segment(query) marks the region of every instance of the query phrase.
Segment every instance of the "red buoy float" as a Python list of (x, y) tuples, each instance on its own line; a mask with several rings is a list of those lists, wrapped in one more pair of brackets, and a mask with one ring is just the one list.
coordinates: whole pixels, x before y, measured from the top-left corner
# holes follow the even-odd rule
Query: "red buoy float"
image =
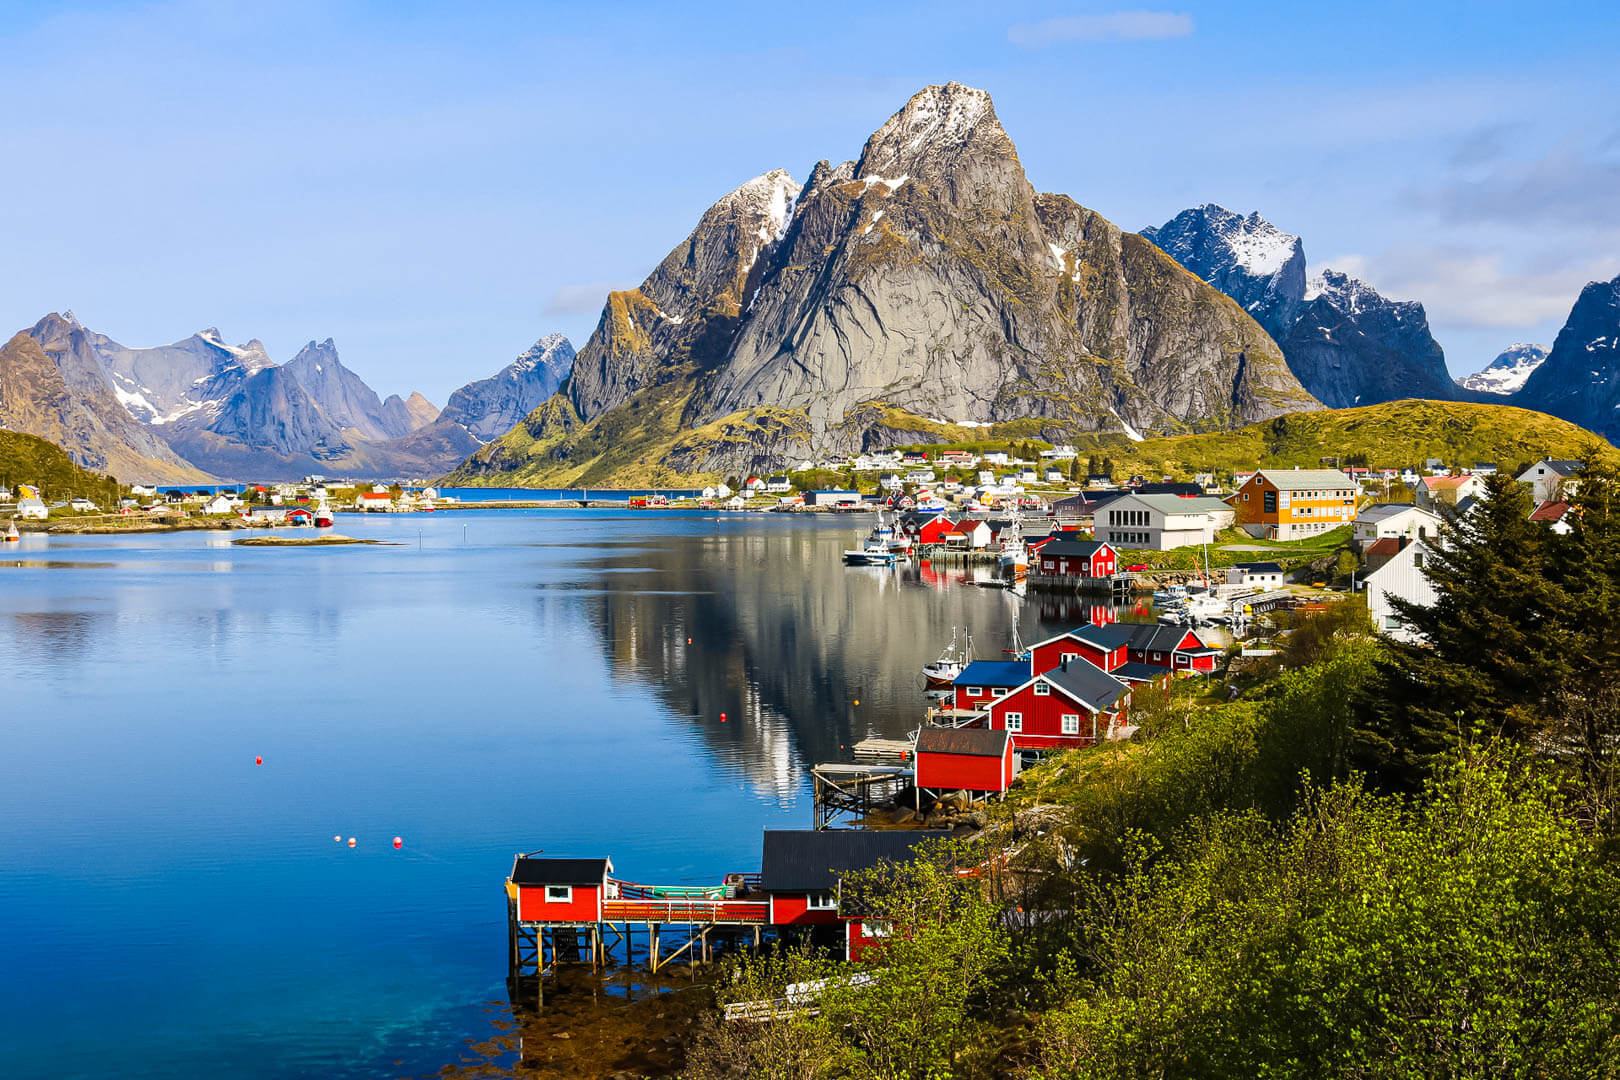
[(352, 848), (356, 847), (356, 838), (350, 837), (348, 840), (348, 846)]
[(255, 756), (255, 766), (262, 766), (263, 762), (262, 756)]
[(724, 723), (727, 722), (727, 714), (723, 712), (720, 715), (720, 722)]
[(402, 837), (396, 835), (393, 839), (393, 847), (397, 850), (401, 848), (403, 843)]

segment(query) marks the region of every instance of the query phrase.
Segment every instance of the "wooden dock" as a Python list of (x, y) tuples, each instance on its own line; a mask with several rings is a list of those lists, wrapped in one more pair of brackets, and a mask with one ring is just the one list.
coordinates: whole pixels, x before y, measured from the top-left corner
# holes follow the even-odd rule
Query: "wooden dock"
[(823, 763), (812, 767), (814, 829), (821, 830), (829, 828), (845, 815), (858, 818), (866, 816), (883, 804), (893, 802), (914, 779), (914, 770), (907, 765)]

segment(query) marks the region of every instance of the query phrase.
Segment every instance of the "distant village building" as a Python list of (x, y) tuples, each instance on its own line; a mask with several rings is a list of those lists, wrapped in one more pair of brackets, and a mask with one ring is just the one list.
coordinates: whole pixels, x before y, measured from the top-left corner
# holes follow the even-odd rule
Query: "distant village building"
[(808, 505), (819, 507), (857, 507), (861, 505), (862, 497), (858, 491), (846, 490), (820, 490), (807, 493), (806, 500)]
[(46, 520), (49, 515), (48, 509), (43, 501), (38, 498), (23, 498), (17, 503), (16, 517), (25, 520)]
[(1530, 520), (1543, 524), (1556, 534), (1565, 535), (1572, 531), (1574, 514), (1572, 505), (1566, 501), (1560, 500), (1538, 504), (1530, 515)]
[(203, 504), (200, 512), (211, 515), (222, 515), (234, 513), (239, 502), (231, 497), (224, 494), (218, 494)]
[(1353, 525), (1352, 540), (1356, 546), (1363, 547), (1382, 537), (1406, 537), (1410, 539), (1430, 539), (1438, 535), (1441, 519), (1436, 513), (1413, 504), (1399, 503), (1379, 503), (1364, 507), (1358, 512)]
[(1430, 476), (1422, 478), (1416, 490), (1417, 505), (1432, 511), (1444, 506), (1458, 506), (1465, 498), (1481, 498), (1487, 491), (1482, 477), (1463, 474), (1454, 476)]
[(1338, 470), (1268, 470), (1258, 471), (1225, 501), (1236, 511), (1236, 522), (1253, 536), (1279, 540), (1294, 540), (1339, 528), (1355, 519), (1358, 487), (1355, 482)]
[(1176, 495), (1156, 494), (1143, 495), (1127, 494), (1111, 502), (1094, 516), (1094, 532), (1097, 538), (1117, 547), (1165, 550), (1191, 545), (1213, 543), (1219, 531), (1231, 525), (1235, 515), (1231, 507), (1217, 499), (1206, 497), (1184, 498)]
[(766, 482), (766, 491), (775, 494), (783, 494), (793, 490), (793, 486), (789, 476), (782, 474), (770, 476)]
[(364, 511), (379, 512), (389, 511), (392, 507), (393, 501), (386, 489), (381, 492), (374, 491), (361, 493), (357, 496), (354, 504), (356, 509)]
[(1284, 572), (1281, 566), (1274, 562), (1251, 562), (1237, 564), (1227, 569), (1226, 584), (1262, 591), (1279, 588), (1284, 584)]
[(1557, 501), (1572, 492), (1572, 481), (1576, 478), (1582, 467), (1580, 462), (1571, 460), (1544, 459), (1531, 466), (1516, 478), (1521, 483), (1532, 485), (1532, 498), (1537, 504)]

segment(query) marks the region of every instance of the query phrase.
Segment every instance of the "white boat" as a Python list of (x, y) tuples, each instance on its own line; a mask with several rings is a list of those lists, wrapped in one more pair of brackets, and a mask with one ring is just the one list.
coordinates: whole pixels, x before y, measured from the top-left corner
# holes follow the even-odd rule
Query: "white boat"
[(335, 524), (335, 517), (327, 503), (323, 500), (316, 509), (314, 517), (314, 526), (318, 528), (329, 528)]
[(938, 688), (949, 687), (965, 668), (971, 656), (971, 637), (964, 634), (964, 644), (958, 650), (956, 632), (953, 627), (953, 636), (950, 643), (937, 660), (924, 666), (922, 670), (929, 688)]
[(8, 543), (20, 542), (20, 535), (14, 523), (12, 523), (5, 534), (4, 541)]
[(1003, 541), (998, 561), (1002, 569), (1011, 569), (1015, 571), (1028, 571), (1028, 553), (1026, 545), (1019, 539)]
[(875, 535), (877, 530), (874, 530), (874, 535), (869, 535), (860, 549), (846, 549), (842, 555), (844, 563), (851, 565), (891, 565), (900, 557), (898, 553), (890, 548), (887, 539)]

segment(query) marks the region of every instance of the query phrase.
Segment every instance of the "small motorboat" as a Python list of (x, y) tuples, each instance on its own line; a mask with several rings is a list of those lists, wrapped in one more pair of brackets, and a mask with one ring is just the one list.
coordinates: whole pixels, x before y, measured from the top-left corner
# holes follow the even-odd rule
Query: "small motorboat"
[(329, 528), (335, 524), (335, 517), (329, 506), (323, 501), (318, 507), (314, 516), (314, 526), (318, 528)]
[(4, 542), (9, 543), (15, 543), (20, 542), (20, 535), (16, 527), (15, 523), (11, 523), (8, 528), (4, 536)]
[(849, 565), (892, 565), (899, 557), (898, 553), (890, 548), (886, 539), (875, 537), (868, 538), (860, 549), (845, 549), (842, 556), (844, 562)]

